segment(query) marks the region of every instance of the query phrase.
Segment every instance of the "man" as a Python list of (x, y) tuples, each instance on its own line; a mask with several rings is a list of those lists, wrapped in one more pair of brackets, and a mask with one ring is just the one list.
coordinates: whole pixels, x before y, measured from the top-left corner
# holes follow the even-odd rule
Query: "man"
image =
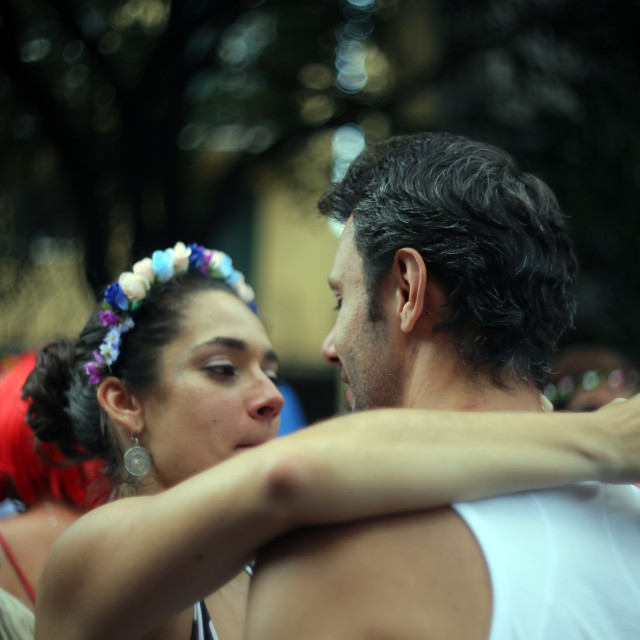
[[(428, 134), (391, 139), (365, 152), (355, 161), (341, 183), (332, 187), (319, 203), (322, 212), (346, 223), (329, 280), (339, 307), (336, 322), (323, 347), (326, 359), (340, 367), (341, 377), (347, 384), (346, 399), (354, 410), (385, 405), (491, 412), (529, 412), (542, 410), (539, 393), (558, 337), (571, 322), (575, 307), (572, 289), (578, 271), (559, 207), (549, 188), (531, 174), (523, 173), (507, 155), (496, 148), (447, 134)], [(634, 488), (586, 483), (555, 490), (519, 494), (427, 512), (301, 532), (276, 542), (260, 556), (249, 605), (248, 640), (329, 639), (335, 640), (439, 638), (468, 640), (579, 639), (606, 640), (640, 638), (640, 493)]]

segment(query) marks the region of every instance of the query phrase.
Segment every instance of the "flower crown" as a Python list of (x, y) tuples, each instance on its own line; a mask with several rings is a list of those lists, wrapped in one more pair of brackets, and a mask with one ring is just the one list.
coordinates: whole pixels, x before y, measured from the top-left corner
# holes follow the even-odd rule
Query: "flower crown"
[(84, 365), (91, 385), (98, 385), (103, 378), (111, 373), (111, 367), (119, 357), (123, 335), (131, 330), (135, 325), (131, 313), (135, 311), (154, 285), (166, 283), (175, 276), (189, 272), (194, 272), (226, 283), (255, 313), (257, 311), (253, 289), (245, 281), (243, 274), (233, 268), (231, 258), (222, 251), (208, 249), (196, 244), (186, 245), (180, 241), (172, 248), (155, 251), (150, 258), (145, 258), (135, 263), (131, 271), (123, 272), (118, 281), (110, 285), (106, 290), (99, 315), (102, 325), (109, 328), (103, 341), (97, 350), (93, 352), (94, 359)]

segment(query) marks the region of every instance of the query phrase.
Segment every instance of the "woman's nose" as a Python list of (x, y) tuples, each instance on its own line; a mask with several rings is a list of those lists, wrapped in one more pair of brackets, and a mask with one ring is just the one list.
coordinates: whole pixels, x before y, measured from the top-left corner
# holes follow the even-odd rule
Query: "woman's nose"
[(271, 379), (265, 376), (264, 380), (261, 381), (259, 389), (252, 400), (249, 409), (249, 413), (256, 419), (271, 420), (279, 416), (284, 406), (284, 397)]

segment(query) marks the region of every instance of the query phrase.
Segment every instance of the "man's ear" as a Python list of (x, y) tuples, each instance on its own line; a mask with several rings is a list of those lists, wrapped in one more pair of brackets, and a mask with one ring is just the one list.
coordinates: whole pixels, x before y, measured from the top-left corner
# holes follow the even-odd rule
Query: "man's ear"
[(395, 253), (393, 268), (396, 275), (401, 330), (408, 333), (413, 330), (424, 310), (428, 273), (423, 259), (419, 252), (411, 248), (402, 248)]
[(100, 405), (105, 412), (110, 416), (113, 421), (126, 429), (131, 433), (136, 434), (140, 433), (143, 428), (144, 424), (142, 407), (139, 401), (122, 382), (119, 378), (109, 376), (102, 381), (99, 386), (97, 392), (97, 398)]

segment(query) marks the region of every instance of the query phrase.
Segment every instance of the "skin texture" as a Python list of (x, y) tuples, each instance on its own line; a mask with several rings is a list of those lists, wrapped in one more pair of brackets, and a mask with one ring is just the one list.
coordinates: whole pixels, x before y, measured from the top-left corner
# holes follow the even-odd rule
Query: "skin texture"
[[(26, 512), (0, 520), (0, 531), (8, 544), (26, 578), (31, 586), (36, 589), (46, 557), (57, 539), (82, 513), (78, 508), (51, 498), (43, 497), (39, 503), (29, 508)], [(2, 549), (0, 549), (0, 587), (13, 595), (32, 611), (35, 606), (14, 568)]]
[[(330, 286), (336, 298), (338, 316), (332, 330), (323, 343), (323, 352), (327, 360), (340, 367), (340, 378), (349, 385), (346, 394), (346, 401), (349, 409), (358, 410), (374, 407), (388, 407), (399, 406), (401, 402), (403, 377), (398, 358), (393, 355), (387, 347), (389, 340), (386, 317), (371, 321), (367, 308), (368, 301), (359, 256), (353, 250), (353, 225), (348, 223), (339, 242), (329, 280)], [(338, 362), (336, 354), (339, 348), (342, 356)]]

